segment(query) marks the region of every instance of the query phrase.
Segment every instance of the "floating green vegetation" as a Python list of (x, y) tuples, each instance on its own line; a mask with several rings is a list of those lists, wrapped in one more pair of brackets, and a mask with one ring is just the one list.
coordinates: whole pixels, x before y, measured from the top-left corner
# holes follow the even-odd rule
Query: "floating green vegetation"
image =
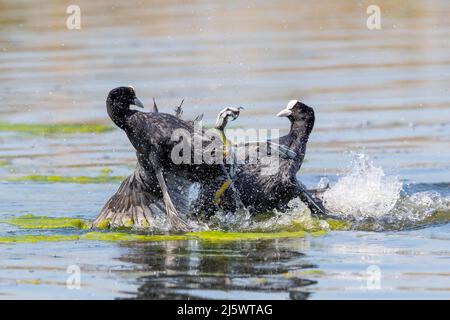
[(97, 226), (98, 229), (103, 230), (110, 229), (110, 222), (111, 220), (109, 219), (105, 219), (101, 221)]
[(292, 222), (290, 226), (286, 227), (283, 231), (299, 231), (301, 230), (309, 232), (315, 235), (321, 235), (327, 232), (327, 230), (337, 231), (341, 231), (350, 230), (352, 226), (350, 222), (342, 220), (334, 219), (330, 218), (325, 220), (310, 216), (306, 215), (304, 217), (297, 219)]
[(338, 231), (342, 231), (349, 230), (351, 229), (351, 225), (349, 222), (341, 220), (333, 219), (327, 219), (326, 221), (328, 224), (331, 230)]
[(110, 183), (121, 182), (126, 178), (123, 176), (110, 175), (113, 169), (107, 168), (102, 168), (98, 176), (71, 176), (49, 175), (42, 175), (36, 174), (17, 177), (11, 177), (6, 179), (6, 181), (17, 182), (33, 182), (56, 183), (75, 183), (80, 184), (103, 183)]
[(305, 236), (307, 232), (303, 231), (289, 232), (262, 233), (258, 232), (235, 232), (213, 231), (204, 231), (200, 232), (193, 232), (185, 234), (190, 238), (208, 241), (220, 241), (218, 242), (227, 241), (255, 240), (275, 239), (282, 238), (300, 238)]
[(48, 175), (26, 175), (24, 176), (7, 178), (6, 180), (12, 182), (33, 182), (56, 183), (73, 183), (82, 184), (101, 183), (105, 183), (120, 182), (124, 180), (125, 176), (113, 176), (105, 174), (101, 174), (97, 176), (70, 176)]
[(17, 279), (16, 282), (16, 284), (25, 284), (40, 285), (44, 283), (41, 279)]
[(176, 241), (187, 240), (190, 238), (185, 235), (146, 235), (129, 233), (111, 232), (89, 232), (84, 234), (78, 235), (26, 235), (8, 236), (0, 237), (0, 244), (17, 243), (28, 243), (66, 241), (74, 241), (81, 240), (96, 241), (119, 242), (137, 241), (142, 242)]
[(306, 218), (294, 220), (289, 227), (286, 228), (286, 231), (300, 231), (315, 232), (319, 232), (324, 231), (324, 228), (323, 221), (319, 219), (310, 217), (306, 217)]
[(204, 231), (200, 232), (193, 232), (177, 235), (150, 235), (121, 232), (88, 232), (79, 239), (101, 241), (111, 241), (115, 242), (120, 241), (142, 241), (146, 242), (161, 241), (199, 240), (208, 241), (227, 241), (258, 240), (284, 238), (293, 238), (304, 237), (306, 233), (304, 231), (292, 232), (264, 233), (233, 232), (215, 231)]
[(301, 275), (311, 275), (320, 276), (325, 274), (325, 272), (321, 270), (315, 269), (311, 269), (307, 270), (301, 271), (298, 273)]
[(108, 175), (114, 171), (110, 168), (106, 167), (104, 169), (103, 167), (100, 171), (102, 175)]
[(195, 240), (215, 242), (243, 241), (277, 239), (284, 238), (303, 238), (307, 233), (303, 231), (291, 232), (263, 233), (232, 232), (214, 231), (204, 231), (202, 232), (194, 232), (177, 235), (150, 235), (119, 232), (90, 232), (79, 235), (24, 235), (0, 237), (0, 243), (30, 243), (43, 242), (87, 240), (92, 241), (100, 241), (119, 242), (128, 241), (147, 242), (170, 241)]
[(317, 230), (319, 231), (310, 232), (311, 235), (315, 237), (319, 237), (327, 234), (329, 232), (325, 230)]
[(36, 135), (64, 134), (87, 133), (101, 133), (113, 130), (114, 129), (112, 126), (99, 124), (26, 124), (4, 123), (0, 123), (0, 131), (21, 132)]
[[(263, 219), (259, 216), (255, 218), (255, 221), (262, 222), (269, 221), (269, 225), (274, 225), (267, 230), (267, 227), (253, 230), (255, 232), (260, 232), (267, 233), (268, 231), (273, 232), (293, 232), (302, 231), (307, 232), (313, 235), (321, 235), (325, 233), (330, 230), (334, 230), (325, 220), (312, 216), (305, 211), (305, 214), (301, 213), (301, 216), (288, 222), (288, 224), (281, 224), (277, 225), (276, 217), (271, 213), (267, 213)], [(275, 221), (271, 222), (269, 220), (274, 218), (275, 217)]]
[(10, 161), (6, 160), (0, 160), (0, 167), (3, 167), (8, 166), (12, 163)]
[(86, 222), (80, 219), (63, 217), (61, 218), (56, 217), (38, 216), (33, 215), (29, 214), (4, 220), (6, 223), (17, 226), (24, 229), (46, 229), (69, 228), (86, 229), (90, 226)]
[(290, 271), (284, 273), (284, 277), (286, 278), (290, 278), (306, 276), (322, 276), (326, 273), (324, 271), (316, 269), (304, 269), (306, 270)]
[(162, 241), (171, 241), (186, 240), (189, 238), (185, 235), (148, 235), (128, 233), (122, 232), (124, 233), (116, 232), (89, 232), (82, 236), (81, 239), (99, 241), (110, 241), (114, 242), (123, 241), (141, 241), (145, 242)]
[[(313, 228), (306, 230), (307, 228), (297, 226), (288, 230), (281, 230), (269, 232), (238, 232), (210, 231), (190, 232), (182, 234), (144, 234), (128, 232), (114, 231), (94, 231), (72, 235), (25, 235), (0, 237), (0, 243), (28, 242), (32, 243), (36, 242), (51, 241), (69, 241), (80, 240), (117, 242), (128, 241), (148, 242), (165, 241), (197, 240), (201, 241), (216, 242), (244, 241), (263, 240), (290, 238), (302, 238), (307, 235), (316, 236), (321, 236), (327, 233), (327, 230)], [(24, 229), (61, 229), (65, 228), (86, 229), (90, 229), (90, 223), (79, 218), (37, 216), (30, 214), (21, 216), (0, 220), (2, 222), (17, 226)], [(104, 225), (102, 229), (109, 229), (109, 221), (106, 220)]]
[(73, 241), (79, 240), (80, 237), (77, 235), (20, 235), (16, 236), (8, 236), (0, 237), (0, 243), (6, 244), (11, 243), (26, 243), (49, 242)]

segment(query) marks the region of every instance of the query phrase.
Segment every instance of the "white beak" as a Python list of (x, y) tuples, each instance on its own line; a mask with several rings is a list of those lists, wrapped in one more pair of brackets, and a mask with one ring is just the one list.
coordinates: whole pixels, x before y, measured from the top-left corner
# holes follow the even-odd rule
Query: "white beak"
[(293, 112), (289, 109), (284, 109), (278, 113), (277, 116), (278, 117), (287, 117), (291, 115), (292, 113)]

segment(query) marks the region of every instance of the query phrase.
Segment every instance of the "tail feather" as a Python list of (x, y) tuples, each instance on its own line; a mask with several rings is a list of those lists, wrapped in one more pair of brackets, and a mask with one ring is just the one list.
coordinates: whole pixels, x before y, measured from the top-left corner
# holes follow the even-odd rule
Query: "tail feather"
[[(98, 216), (93, 223), (92, 227), (99, 228), (109, 227), (113, 228), (122, 227), (149, 228), (156, 226), (156, 220), (163, 220), (166, 216), (166, 211), (159, 188), (150, 187), (151, 180), (151, 174), (143, 171), (138, 167), (133, 174), (128, 177), (123, 181), (115, 194), (106, 203)], [(173, 173), (166, 173), (166, 179), (170, 195), (175, 206), (180, 213), (184, 215), (189, 214), (193, 200), (190, 192), (193, 182), (181, 176), (176, 175)]]
[(155, 219), (165, 211), (159, 209), (161, 201), (158, 196), (148, 191), (142, 181), (136, 177), (135, 172), (123, 181), (116, 193), (107, 201), (100, 213), (93, 223), (93, 227), (101, 228), (104, 227), (110, 227), (114, 228), (119, 227), (150, 227), (155, 225)]

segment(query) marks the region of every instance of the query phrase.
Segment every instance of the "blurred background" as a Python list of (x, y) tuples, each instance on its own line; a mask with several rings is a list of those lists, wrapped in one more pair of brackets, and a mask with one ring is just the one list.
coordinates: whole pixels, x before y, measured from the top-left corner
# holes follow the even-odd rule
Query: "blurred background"
[[(254, 128), (279, 128), (286, 131), (289, 125), (285, 119), (277, 119), (274, 115), (292, 99), (299, 99), (316, 109), (316, 125), (310, 141), (304, 173), (327, 174), (339, 172), (347, 159), (343, 152), (361, 150), (375, 158), (385, 167), (391, 167), (405, 179), (437, 182), (448, 174), (450, 163), (450, 100), (449, 91), (450, 69), (450, 32), (448, 15), (450, 3), (444, 0), (376, 1), (381, 10), (381, 30), (369, 30), (365, 24), (369, 16), (365, 11), (374, 1), (333, 1), (325, 0), (303, 1), (82, 1), (47, 1), (40, 3), (33, 1), (0, 0), (0, 121), (4, 123), (111, 123), (105, 111), (105, 98), (110, 89), (120, 85), (133, 85), (142, 101), (150, 108), (154, 97), (163, 111), (170, 112), (184, 97), (186, 119), (205, 112), (205, 119), (211, 123), (220, 109), (225, 106), (244, 106), (245, 110), (235, 125)], [(112, 138), (89, 138), (89, 142), (78, 137), (70, 141), (76, 144), (68, 149), (68, 141), (52, 141), (51, 149), (47, 141), (27, 141), (1, 140), (0, 156), (20, 153), (24, 146), (32, 147), (40, 170), (54, 170), (58, 166), (81, 164), (73, 156), (68, 159), (65, 155), (81, 152), (91, 160), (86, 166), (102, 166), (102, 157), (114, 148), (125, 151), (123, 160), (119, 154), (113, 155), (115, 164), (129, 163), (133, 158), (125, 136), (117, 131)], [(67, 6), (77, 4), (81, 10), (81, 30), (69, 30), (66, 26)], [(102, 146), (102, 154), (93, 145)], [(19, 164), (28, 164), (19, 156)], [(86, 155), (90, 147), (93, 154)]]

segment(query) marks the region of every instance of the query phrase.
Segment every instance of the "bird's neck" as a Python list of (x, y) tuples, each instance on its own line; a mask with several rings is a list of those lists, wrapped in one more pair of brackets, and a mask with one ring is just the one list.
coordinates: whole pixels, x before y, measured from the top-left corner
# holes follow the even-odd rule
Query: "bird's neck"
[(292, 139), (291, 142), (291, 147), (299, 146), (303, 144), (303, 142), (307, 142), (308, 139), (311, 131), (311, 129), (307, 123), (303, 120), (292, 121), (289, 135), (290, 135)]
[(290, 137), (290, 142), (289, 147), (298, 154), (294, 162), (295, 163), (302, 163), (305, 155), (306, 150), (306, 146), (312, 129), (312, 125), (303, 120), (292, 121), (289, 135)]
[(113, 122), (120, 128), (124, 130), (127, 128), (128, 122), (127, 124), (127, 119), (133, 111), (129, 109), (129, 105), (126, 105), (120, 102), (115, 102), (107, 101), (107, 110), (108, 114)]

